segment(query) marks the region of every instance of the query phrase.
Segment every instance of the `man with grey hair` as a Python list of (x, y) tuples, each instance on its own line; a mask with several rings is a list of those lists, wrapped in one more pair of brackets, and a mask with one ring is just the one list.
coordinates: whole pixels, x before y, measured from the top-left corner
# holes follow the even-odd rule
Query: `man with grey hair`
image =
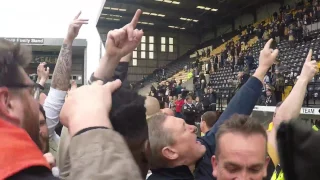
[[(179, 118), (167, 116), (160, 114), (153, 117), (148, 121), (151, 156), (150, 160), (153, 174), (148, 178), (149, 180), (166, 179), (188, 179), (206, 180), (215, 179), (212, 175), (212, 170), (211, 159), (215, 152), (216, 143), (215, 142), (215, 135), (220, 125), (228, 119), (234, 114), (238, 113), (239, 114), (250, 115), (257, 101), (261, 94), (262, 84), (264, 77), (268, 70), (274, 62), (278, 54), (278, 50), (273, 50), (269, 48), (273, 40), (269, 40), (260, 54), (259, 61), (259, 66), (254, 74), (240, 89), (232, 99), (225, 110), (216, 123), (205, 136), (198, 138), (195, 133), (195, 126), (186, 124), (184, 120)], [(194, 177), (188, 167), (194, 165), (195, 165)]]

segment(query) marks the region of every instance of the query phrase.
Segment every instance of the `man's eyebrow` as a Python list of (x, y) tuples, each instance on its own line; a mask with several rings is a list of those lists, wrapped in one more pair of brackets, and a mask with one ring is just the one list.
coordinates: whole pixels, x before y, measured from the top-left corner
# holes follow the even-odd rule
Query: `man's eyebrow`
[(250, 166), (250, 168), (254, 168), (261, 167), (265, 164), (259, 163), (255, 164), (254, 164)]
[(226, 162), (223, 164), (230, 166), (241, 166), (233, 162)]

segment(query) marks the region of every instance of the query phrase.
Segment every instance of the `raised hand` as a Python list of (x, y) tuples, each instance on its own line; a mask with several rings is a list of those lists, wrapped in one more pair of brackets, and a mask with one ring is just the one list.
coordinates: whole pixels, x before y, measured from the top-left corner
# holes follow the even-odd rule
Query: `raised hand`
[(130, 41), (134, 40), (134, 30), (135, 30), (137, 25), (139, 21), (140, 15), (141, 17), (142, 11), (139, 9), (138, 9), (135, 14), (131, 22), (123, 27), (123, 29), (127, 32), (128, 38), (129, 42)]
[(42, 83), (43, 85), (47, 80), (49, 76), (49, 72), (50, 70), (48, 66), (47, 68), (43, 67), (47, 64), (45, 62), (41, 62), (38, 67), (37, 69), (37, 73), (39, 82), (39, 85), (40, 83), (43, 87)]
[(312, 50), (310, 49), (305, 62), (302, 69), (299, 79), (302, 79), (308, 81), (309, 83), (318, 71), (319, 70), (317, 64), (318, 63), (314, 60), (311, 60), (312, 56)]
[(141, 39), (143, 35), (143, 31), (141, 30), (135, 29), (139, 20), (139, 18), (142, 12), (141, 12), (140, 8), (136, 13), (131, 22), (122, 28), (111, 31), (108, 33), (106, 45), (106, 52), (107, 56), (116, 57), (118, 57), (115, 59), (119, 59), (125, 56), (133, 51), (140, 43)]
[(279, 50), (277, 49), (274, 50), (270, 48), (271, 44), (273, 40), (274, 39), (270, 39), (265, 45), (263, 49), (261, 50), (259, 60), (259, 68), (268, 69), (272, 66), (275, 61), (278, 54), (279, 54)]
[(88, 19), (79, 19), (80, 14), (81, 16), (81, 10), (75, 17), (71, 23), (70, 24), (68, 29), (68, 33), (66, 39), (70, 41), (73, 41), (77, 36), (79, 32), (79, 31), (83, 24), (88, 24)]
[(70, 90), (75, 90), (77, 88), (77, 84), (75, 80), (71, 80), (70, 85), (71, 83), (71, 87)]
[(88, 85), (82, 86), (69, 92), (60, 114), (60, 120), (63, 125), (69, 128), (70, 135), (72, 136), (79, 131), (86, 128), (91, 127), (95, 127), (100, 126), (104, 127), (113, 128), (109, 119), (109, 113), (111, 109), (112, 98), (111, 95), (113, 92), (121, 86), (121, 81), (117, 80), (116, 81), (110, 82), (102, 86), (103, 81), (94, 83), (92, 85)]

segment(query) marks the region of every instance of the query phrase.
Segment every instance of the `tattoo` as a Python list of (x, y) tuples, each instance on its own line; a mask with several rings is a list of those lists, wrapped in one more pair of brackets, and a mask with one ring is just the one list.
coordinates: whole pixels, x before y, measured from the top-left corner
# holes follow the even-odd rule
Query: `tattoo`
[(63, 44), (61, 48), (59, 56), (54, 70), (51, 85), (51, 87), (59, 90), (66, 91), (68, 90), (70, 84), (70, 80), (72, 61), (72, 45)]

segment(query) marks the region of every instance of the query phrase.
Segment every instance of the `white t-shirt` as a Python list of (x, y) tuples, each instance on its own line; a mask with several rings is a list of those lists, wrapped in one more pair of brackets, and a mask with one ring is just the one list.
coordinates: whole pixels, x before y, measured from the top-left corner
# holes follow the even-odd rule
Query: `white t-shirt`
[(57, 157), (57, 152), (58, 146), (60, 139), (60, 137), (56, 134), (55, 129), (59, 122), (59, 118), (60, 112), (65, 101), (65, 97), (67, 93), (66, 91), (63, 91), (55, 89), (51, 87), (47, 97), (44, 103), (43, 107), (46, 114), (46, 122), (48, 127), (49, 139), (49, 143), (50, 151), (56, 159)]

